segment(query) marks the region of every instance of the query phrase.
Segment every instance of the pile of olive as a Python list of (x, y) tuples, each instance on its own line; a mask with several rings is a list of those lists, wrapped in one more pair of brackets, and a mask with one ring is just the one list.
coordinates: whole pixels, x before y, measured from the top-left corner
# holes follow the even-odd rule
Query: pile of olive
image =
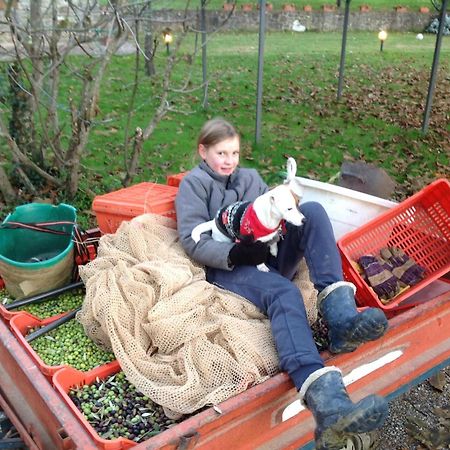
[(103, 350), (99, 347), (86, 335), (82, 326), (77, 320), (73, 319), (55, 329), (31, 341), (30, 345), (40, 357), (46, 365), (52, 366), (61, 365), (69, 365), (79, 370), (86, 371), (115, 359), (114, 354)]
[(10, 303), (14, 300), (13, 299), (5, 288), (1, 289), (0, 290), (0, 301), (2, 305)]
[(177, 422), (166, 417), (161, 406), (156, 404), (143, 394), (139, 393), (133, 385), (126, 378), (124, 372), (122, 371), (103, 380), (98, 380), (90, 385), (85, 385), (71, 389), (68, 394), (72, 401), (101, 438), (110, 440), (122, 437), (138, 442), (145, 440), (157, 434), (174, 425)]
[(315, 322), (311, 326), (312, 331), (314, 340), (318, 351), (323, 351), (328, 349), (329, 345), (328, 328), (322, 317), (323, 316), (319, 316)]
[[(63, 293), (58, 296), (39, 303), (34, 303), (14, 309), (13, 311), (26, 311), (38, 318), (41, 319), (47, 318), (55, 315), (69, 311), (78, 307), (83, 303), (84, 297), (84, 290), (76, 290)], [(0, 293), (2, 304), (7, 304), (14, 301), (9, 295), (6, 290), (2, 290)]]

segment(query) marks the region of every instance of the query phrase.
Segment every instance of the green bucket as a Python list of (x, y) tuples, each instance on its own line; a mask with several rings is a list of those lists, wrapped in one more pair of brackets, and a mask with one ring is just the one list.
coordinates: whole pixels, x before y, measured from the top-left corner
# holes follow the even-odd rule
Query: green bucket
[[(0, 226), (0, 274), (10, 295), (15, 298), (25, 297), (63, 286), (71, 281), (74, 262), (74, 255), (73, 232), (76, 220), (76, 211), (74, 207), (64, 204), (55, 205), (36, 203), (19, 206), (10, 214), (6, 218)], [(30, 225), (51, 222), (62, 222), (70, 222), (63, 224), (44, 225), (48, 229), (62, 234), (55, 234), (14, 225), (13, 222)]]

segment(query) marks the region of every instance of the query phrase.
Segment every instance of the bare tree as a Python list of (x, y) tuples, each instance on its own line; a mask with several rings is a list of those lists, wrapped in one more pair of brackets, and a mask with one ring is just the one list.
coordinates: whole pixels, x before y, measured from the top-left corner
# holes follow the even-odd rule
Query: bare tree
[[(146, 124), (141, 124), (135, 128), (133, 137), (129, 139), (131, 122), (130, 117), (136, 100), (135, 89), (139, 83), (138, 71), (140, 54), (145, 55), (147, 60), (155, 55), (156, 45), (152, 46), (149, 55), (149, 46), (146, 46), (146, 52), (136, 52), (136, 73), (134, 85), (129, 103), (128, 119), (125, 134), (124, 152), (125, 156), (125, 176), (122, 181), (125, 186), (129, 185), (136, 174), (144, 142), (150, 138), (160, 122), (168, 112), (175, 112), (181, 114), (186, 114), (190, 112), (180, 110), (176, 106), (180, 97), (203, 89), (208, 81), (204, 80), (200, 85), (192, 85), (192, 64), (195, 58), (205, 48), (207, 41), (205, 36), (200, 49), (196, 43), (190, 54), (180, 53), (181, 46), (188, 33), (196, 33), (195, 43), (199, 42), (197, 36), (205, 31), (198, 26), (202, 18), (198, 14), (194, 25), (189, 19), (188, 11), (192, 4), (191, 0), (186, 0), (185, 11), (177, 23), (171, 23), (178, 28), (177, 38), (173, 50), (168, 58), (164, 71), (161, 76), (161, 83), (159, 91), (155, 93), (155, 98), (159, 99), (158, 103)], [(181, 60), (185, 61), (187, 69), (179, 86), (172, 81), (172, 72)], [(214, 30), (210, 30), (211, 35), (217, 32), (228, 22), (234, 11), (235, 1), (232, 1), (233, 7)], [(208, 1), (200, 0), (200, 5), (204, 8)], [(147, 29), (153, 30), (153, 25), (147, 24)], [(128, 150), (131, 144), (132, 150), (130, 156)]]
[[(170, 56), (164, 58), (165, 64), (152, 97), (158, 100), (156, 107), (149, 111), (148, 122), (143, 124), (133, 124), (132, 117), (135, 107), (139, 83), (148, 82), (148, 78), (141, 80), (139, 59), (145, 57), (147, 67), (154, 57), (158, 46), (155, 38), (150, 50), (140, 44), (141, 24), (155, 36), (157, 28), (168, 25), (155, 22), (149, 11), (152, 0), (134, 0), (127, 3), (123, 0), (108, 0), (107, 5), (100, 8), (97, 0), (65, 0), (65, 11), (58, 8), (59, 0), (30, 0), (28, 8), (19, 8), (25, 1), (6, 0), (5, 20), (9, 29), (10, 45), (9, 54), (3, 49), (11, 61), (9, 72), (10, 101), (0, 101), (0, 136), (4, 137), (7, 144), (7, 155), (0, 154), (0, 191), (6, 203), (14, 203), (19, 191), (35, 196), (46, 184), (63, 193), (68, 200), (74, 197), (79, 187), (87, 145), (92, 127), (98, 120), (98, 103), (102, 81), (113, 57), (126, 40), (135, 44), (135, 74), (129, 100), (124, 100), (128, 106), (128, 118), (125, 124), (124, 163), (125, 167), (124, 186), (131, 182), (137, 171), (143, 144), (152, 135), (158, 124), (169, 111), (175, 111), (173, 97), (184, 95), (203, 86), (191, 87), (192, 66), (188, 65), (181, 85), (173, 85), (171, 74), (180, 60), (192, 62), (198, 50), (194, 49), (188, 57), (180, 52), (182, 41), (189, 32), (198, 32), (188, 22), (190, 0), (186, 0), (185, 14), (173, 26), (177, 28), (177, 36)], [(70, 73), (77, 86), (72, 93), (62, 91), (62, 70)], [(69, 57), (75, 50), (86, 57), (74, 61)]]
[[(110, 0), (107, 7), (100, 11), (96, 1), (67, 0), (67, 9), (62, 16), (56, 0), (31, 0), (28, 8), (19, 9), (18, 3), (8, 0), (4, 18), (9, 27), (10, 49), (2, 56), (10, 58), (9, 80), (11, 101), (2, 103), (0, 110), (0, 133), (6, 140), (9, 152), (5, 161), (14, 161), (15, 178), (20, 177), (23, 189), (32, 194), (36, 193), (40, 184), (45, 181), (64, 191), (69, 198), (74, 196), (78, 188), (81, 159), (88, 139), (92, 121), (95, 116), (101, 82), (112, 57), (127, 37), (128, 33), (120, 13), (124, 3), (120, 0)], [(70, 67), (67, 57), (76, 47), (86, 54), (85, 63), (81, 66), (72, 69), (81, 87), (77, 100), (67, 95), (67, 104), (61, 104), (63, 96), (61, 90), (61, 67)], [(15, 189), (4, 169), (0, 181), (0, 189), (6, 202), (10, 202)], [(100, 35), (106, 35), (106, 44), (100, 53), (93, 54), (89, 49), (88, 44), (98, 40)], [(63, 141), (62, 137), (68, 134), (69, 138)]]

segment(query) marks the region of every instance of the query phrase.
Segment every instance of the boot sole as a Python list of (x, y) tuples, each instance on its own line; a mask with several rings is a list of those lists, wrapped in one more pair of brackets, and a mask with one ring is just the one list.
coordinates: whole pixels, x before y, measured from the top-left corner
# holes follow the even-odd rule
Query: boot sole
[(329, 426), (320, 436), (316, 436), (316, 450), (340, 450), (346, 445), (348, 437), (358, 434), (372, 431), (382, 426), (388, 414), (388, 406), (386, 401), (381, 397), (373, 395), (362, 400), (353, 406), (352, 410), (348, 412), (345, 416), (336, 421), (333, 425)]
[[(388, 325), (387, 320), (382, 312), (374, 308), (361, 313), (361, 315), (365, 315), (356, 326), (348, 331), (348, 333), (334, 340), (342, 343), (342, 345), (334, 345), (330, 344), (330, 351), (333, 353), (345, 353), (354, 351), (363, 343), (378, 339), (386, 332)], [(368, 325), (370, 325), (371, 332), (367, 334)], [(384, 317), (384, 321), (381, 324), (380, 322)], [(330, 341), (333, 342), (333, 338), (330, 337)]]

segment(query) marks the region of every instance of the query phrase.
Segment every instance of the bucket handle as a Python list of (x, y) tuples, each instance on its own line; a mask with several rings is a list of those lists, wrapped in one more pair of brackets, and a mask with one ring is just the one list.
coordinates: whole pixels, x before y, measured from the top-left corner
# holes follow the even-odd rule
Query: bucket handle
[(76, 223), (69, 221), (40, 222), (36, 223), (27, 223), (10, 221), (0, 224), (0, 228), (10, 228), (12, 229), (23, 228), (35, 231), (45, 232), (53, 234), (62, 235), (70, 235), (73, 233), (68, 233), (63, 231), (55, 230), (47, 227), (58, 225), (76, 225)]

